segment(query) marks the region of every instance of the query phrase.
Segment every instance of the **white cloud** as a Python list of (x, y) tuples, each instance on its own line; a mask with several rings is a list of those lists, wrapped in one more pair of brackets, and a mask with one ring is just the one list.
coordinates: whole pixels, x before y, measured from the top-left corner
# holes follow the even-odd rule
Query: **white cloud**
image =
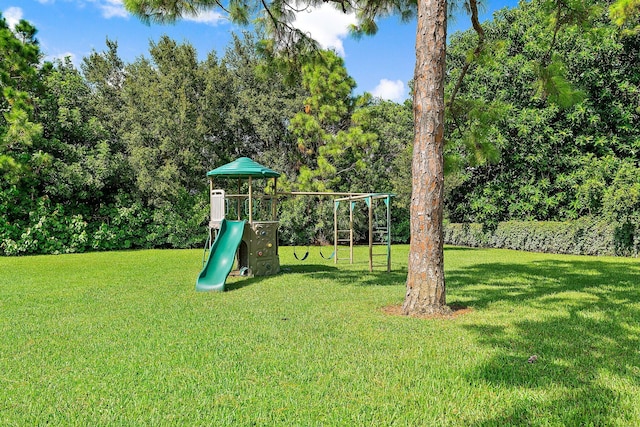
[(102, 16), (107, 19), (115, 17), (120, 18), (128, 18), (129, 14), (124, 7), (122, 0), (91, 0), (96, 3), (98, 7), (102, 12)]
[(206, 24), (211, 25), (216, 25), (222, 21), (226, 20), (225, 16), (217, 12), (211, 11), (207, 11), (205, 12), (201, 12), (197, 15), (188, 15), (183, 17), (184, 20), (193, 22)]
[(345, 57), (344, 47), (342, 41), (348, 34), (348, 25), (356, 23), (356, 18), (354, 14), (346, 14), (336, 9), (328, 4), (323, 4), (319, 7), (311, 11), (298, 12), (292, 25), (300, 30), (309, 33), (324, 49), (333, 48), (341, 56)]
[(15, 25), (19, 23), (19, 22), (23, 17), (23, 12), (21, 8), (15, 7), (10, 7), (5, 10), (2, 14), (8, 24), (9, 28), (14, 29)]
[(66, 60), (64, 59), (68, 57), (69, 57), (70, 60), (76, 67), (79, 66), (78, 56), (71, 52), (65, 52), (55, 55), (51, 55), (46, 57), (46, 60), (51, 61), (58, 59), (62, 61)]
[(52, 4), (56, 1), (54, 0), (36, 0), (41, 4)]
[[(128, 18), (130, 15), (128, 11), (124, 8), (123, 0), (86, 0), (96, 5), (101, 11), (103, 17), (107, 19), (114, 18)], [(194, 16), (188, 15), (183, 17), (184, 20), (194, 22), (215, 25), (226, 18), (221, 14), (213, 11), (205, 11)], [(42, 3), (49, 2), (53, 3), (56, 0), (37, 0)], [(83, 5), (85, 1), (75, 0), (81, 5)]]
[(372, 95), (380, 98), (397, 102), (402, 102), (406, 98), (405, 93), (405, 87), (404, 83), (400, 80), (393, 81), (386, 79), (381, 79), (379, 83), (372, 92)]

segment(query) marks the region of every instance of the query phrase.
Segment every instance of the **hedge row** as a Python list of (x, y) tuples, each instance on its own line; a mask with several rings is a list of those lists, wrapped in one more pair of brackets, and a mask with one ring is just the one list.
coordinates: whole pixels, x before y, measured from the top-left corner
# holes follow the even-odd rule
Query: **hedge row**
[(577, 220), (564, 222), (512, 221), (499, 223), (495, 229), (487, 229), (480, 224), (471, 224), (449, 223), (444, 225), (444, 240), (446, 244), (474, 247), (487, 247), (562, 254), (597, 255), (638, 256), (640, 249), (640, 226), (629, 224), (618, 224), (599, 218), (584, 217)]

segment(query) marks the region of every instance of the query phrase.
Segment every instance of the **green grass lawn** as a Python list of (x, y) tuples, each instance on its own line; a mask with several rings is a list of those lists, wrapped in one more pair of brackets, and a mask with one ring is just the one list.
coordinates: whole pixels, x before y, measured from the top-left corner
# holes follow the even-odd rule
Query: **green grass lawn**
[[(304, 262), (296, 261), (291, 248), (280, 248), (283, 273), (269, 278), (232, 279), (226, 293), (196, 293), (193, 288), (203, 260), (201, 250), (142, 251), (11, 258), (0, 258), (0, 425), (110, 425), (419, 426), (452, 425), (473, 426), (538, 425), (640, 426), (640, 261), (632, 259), (561, 256), (510, 251), (446, 248), (448, 302), (469, 306), (474, 310), (454, 319), (418, 319), (386, 315), (381, 308), (403, 302), (408, 247), (394, 246), (393, 273), (367, 272), (366, 247), (357, 251), (354, 266), (321, 259), (315, 248)], [(531, 355), (538, 355), (537, 363), (526, 363)]]

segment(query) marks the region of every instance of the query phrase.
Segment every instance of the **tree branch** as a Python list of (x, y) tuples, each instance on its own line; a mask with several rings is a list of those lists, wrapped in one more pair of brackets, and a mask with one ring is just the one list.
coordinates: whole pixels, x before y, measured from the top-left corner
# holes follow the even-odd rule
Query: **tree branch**
[(472, 62), (478, 58), (484, 48), (485, 34), (483, 29), (479, 22), (478, 13), (477, 0), (469, 0), (469, 5), (471, 13), (471, 19), (472, 25), (478, 36), (478, 42), (473, 54), (472, 59), (466, 61), (462, 69), (452, 93), (447, 106), (450, 109), (454, 102), (458, 92)]
[(216, 5), (225, 12), (225, 13), (230, 14), (230, 11), (226, 8), (222, 4), (219, 0), (215, 0)]
[(542, 62), (543, 67), (544, 66), (548, 65), (551, 60), (551, 56), (554, 48), (557, 41), (557, 35), (563, 23), (561, 19), (562, 5), (561, 1), (557, 1), (556, 18), (556, 22), (551, 43), (547, 52)]

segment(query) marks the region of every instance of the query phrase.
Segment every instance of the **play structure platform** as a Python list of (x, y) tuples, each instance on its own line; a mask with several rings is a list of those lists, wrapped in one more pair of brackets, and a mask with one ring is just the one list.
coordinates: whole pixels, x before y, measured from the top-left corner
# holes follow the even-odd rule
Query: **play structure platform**
[[(279, 224), (277, 217), (276, 197), (261, 196), (260, 200), (263, 206), (257, 206), (253, 193), (254, 179), (272, 180), (274, 194), (277, 180), (280, 174), (255, 162), (249, 158), (243, 157), (206, 173), (210, 181), (210, 196), (211, 206), (208, 242), (213, 242), (208, 249), (209, 255), (196, 282), (196, 291), (224, 291), (226, 280), (232, 270), (235, 261), (237, 274), (244, 276), (264, 276), (276, 274), (280, 271), (277, 236)], [(214, 189), (214, 179), (237, 181), (237, 194), (230, 194), (222, 189)], [(244, 184), (249, 193), (240, 194)], [(235, 217), (237, 220), (229, 220), (226, 216)], [(230, 208), (234, 211), (235, 215), (229, 215)], [(271, 204), (265, 209), (267, 201)]]

